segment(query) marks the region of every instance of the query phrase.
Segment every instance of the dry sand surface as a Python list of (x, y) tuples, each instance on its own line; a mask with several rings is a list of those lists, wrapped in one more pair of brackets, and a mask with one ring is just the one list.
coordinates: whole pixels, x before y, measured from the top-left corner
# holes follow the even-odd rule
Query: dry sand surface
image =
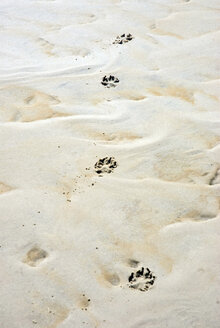
[(0, 178), (0, 328), (220, 328), (220, 218), (219, 214), (220, 178), (220, 119), (219, 110), (220, 88), (220, 0), (0, 0), (0, 131), (1, 135)]

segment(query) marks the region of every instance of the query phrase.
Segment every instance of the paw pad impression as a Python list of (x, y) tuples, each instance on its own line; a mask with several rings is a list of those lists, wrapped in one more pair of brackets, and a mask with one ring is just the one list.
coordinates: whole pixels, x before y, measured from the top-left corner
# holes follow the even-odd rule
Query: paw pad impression
[(152, 287), (154, 283), (156, 278), (154, 274), (151, 272), (149, 268), (144, 269), (144, 267), (143, 267), (135, 272), (132, 272), (128, 278), (129, 285), (129, 289), (130, 288), (136, 289), (142, 291), (146, 291), (151, 287)]
[(123, 44), (128, 42), (132, 40), (134, 37), (129, 33), (130, 34), (125, 35), (127, 34), (122, 34), (121, 36), (117, 36), (114, 42), (112, 43), (115, 44)]
[(112, 173), (113, 171), (118, 165), (114, 157), (107, 157), (100, 159), (95, 163), (94, 167), (97, 174), (108, 173)]
[(101, 84), (106, 87), (108, 88), (113, 87), (117, 87), (115, 86), (119, 83), (119, 79), (112, 75), (108, 76), (110, 77), (104, 76), (102, 79)]

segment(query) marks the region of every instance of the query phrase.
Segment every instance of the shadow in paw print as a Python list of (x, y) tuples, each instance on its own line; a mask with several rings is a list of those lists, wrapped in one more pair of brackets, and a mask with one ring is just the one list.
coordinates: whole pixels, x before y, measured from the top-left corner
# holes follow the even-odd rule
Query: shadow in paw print
[(134, 268), (138, 266), (139, 262), (139, 261), (133, 259), (129, 259), (128, 262), (129, 266), (134, 267)]
[(144, 267), (143, 267), (135, 272), (132, 272), (128, 278), (129, 285), (129, 289), (130, 288), (136, 289), (142, 291), (146, 291), (151, 287), (152, 287), (154, 283), (156, 278), (154, 274), (151, 272), (149, 268), (144, 269)]
[(119, 79), (112, 75), (108, 76), (110, 77), (104, 76), (102, 79), (101, 84), (106, 87), (108, 88), (113, 87), (117, 87), (115, 86), (119, 83)]
[(113, 171), (118, 165), (114, 157), (107, 157), (100, 159), (95, 163), (94, 167), (97, 174), (108, 173), (112, 173)]
[(129, 33), (130, 34), (125, 35), (127, 34), (122, 34), (121, 36), (117, 36), (114, 42), (112, 43), (115, 44), (123, 44), (128, 42), (132, 40), (134, 37)]

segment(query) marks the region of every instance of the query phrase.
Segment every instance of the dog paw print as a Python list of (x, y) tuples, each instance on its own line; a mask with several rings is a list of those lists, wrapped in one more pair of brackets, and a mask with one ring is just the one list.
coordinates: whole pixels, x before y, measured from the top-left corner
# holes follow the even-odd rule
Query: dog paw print
[(137, 289), (138, 290), (143, 291), (143, 292), (148, 290), (149, 288), (153, 286), (154, 283), (156, 278), (154, 274), (151, 272), (149, 268), (144, 269), (144, 267), (143, 267), (135, 272), (132, 272), (128, 278), (129, 286), (129, 288)]
[(110, 77), (104, 76), (102, 79), (101, 84), (106, 87), (108, 88), (113, 87), (117, 87), (115, 86), (119, 83), (119, 79), (112, 75), (108, 76)]
[(112, 43), (115, 44), (123, 44), (128, 42), (132, 40), (134, 37), (129, 33), (130, 34), (125, 35), (127, 34), (122, 34), (121, 36), (117, 36), (114, 42)]
[(112, 173), (114, 170), (118, 165), (114, 157), (107, 157), (100, 159), (95, 163), (94, 167), (97, 174), (108, 173)]

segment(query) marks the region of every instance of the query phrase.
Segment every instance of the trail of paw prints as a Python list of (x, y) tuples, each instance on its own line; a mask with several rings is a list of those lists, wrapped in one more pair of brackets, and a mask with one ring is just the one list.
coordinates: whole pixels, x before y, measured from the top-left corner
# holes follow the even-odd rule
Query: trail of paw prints
[(108, 76), (110, 77), (104, 76), (102, 79), (101, 84), (106, 87), (108, 88), (113, 87), (117, 87), (115, 86), (119, 83), (119, 79), (112, 75)]
[(118, 165), (114, 157), (105, 157), (101, 159), (100, 159), (95, 163), (94, 168), (96, 172), (96, 173), (100, 175), (104, 173), (108, 173), (108, 174), (113, 172), (114, 170)]
[(121, 36), (117, 36), (114, 42), (112, 43), (115, 44), (123, 44), (129, 42), (133, 39), (135, 38), (129, 33), (130, 34), (125, 35), (127, 34), (122, 34)]
[(146, 291), (150, 289), (154, 284), (156, 277), (153, 273), (149, 268), (144, 269), (144, 267), (143, 267), (135, 272), (132, 272), (128, 278), (128, 284), (129, 288), (137, 289), (137, 290), (145, 292)]

